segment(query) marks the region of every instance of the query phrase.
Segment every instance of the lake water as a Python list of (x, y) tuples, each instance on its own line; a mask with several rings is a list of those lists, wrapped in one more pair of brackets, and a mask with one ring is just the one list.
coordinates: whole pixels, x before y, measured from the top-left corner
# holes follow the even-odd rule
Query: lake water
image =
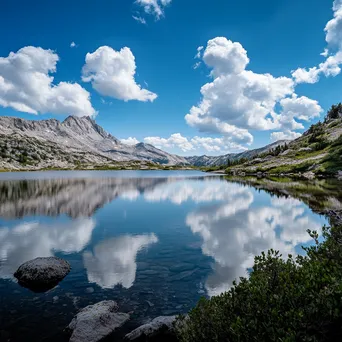
[[(201, 296), (213, 296), (227, 290), (234, 279), (247, 275), (253, 263), (254, 256), (271, 248), (280, 250), (284, 255), (303, 253), (300, 246), (312, 243), (306, 229), (320, 230), (326, 219), (312, 211), (305, 200), (310, 194), (297, 189), (302, 197), (285, 192), (274, 194), (249, 185), (239, 183), (216, 176), (190, 171), (123, 171), (99, 172), (66, 172), (6, 173), (0, 174), (0, 341), (69, 341), (63, 330), (79, 309), (105, 299), (112, 299), (118, 302), (122, 312), (133, 312), (131, 321), (119, 332), (108, 339), (119, 341), (121, 335), (137, 325), (157, 316), (184, 313), (194, 306)], [(45, 293), (35, 293), (18, 285), (13, 276), (19, 265), (35, 257), (59, 256), (69, 261), (73, 270), (57, 287)]]

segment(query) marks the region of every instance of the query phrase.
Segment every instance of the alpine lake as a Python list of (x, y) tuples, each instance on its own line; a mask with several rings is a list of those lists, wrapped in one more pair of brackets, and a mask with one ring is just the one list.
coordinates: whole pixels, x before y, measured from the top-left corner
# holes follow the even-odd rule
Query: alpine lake
[[(255, 256), (272, 248), (280, 251), (283, 256), (305, 253), (301, 247), (312, 244), (307, 229), (321, 231), (322, 225), (329, 224), (334, 219), (331, 214), (342, 210), (342, 182), (335, 180), (321, 180), (308, 181), (285, 179), (232, 178), (194, 171), (48, 171), (44, 172), (0, 173), (0, 341), (26, 342), (31, 341), (68, 341), (69, 336), (63, 331), (78, 311), (88, 305), (109, 299), (117, 301), (121, 312), (131, 312), (131, 320), (104, 341), (120, 341), (127, 332), (156, 317), (185, 313), (195, 306), (200, 297), (217, 295), (227, 290), (235, 279), (248, 276)], [(35, 257), (58, 256), (68, 261), (73, 269), (55, 288), (43, 293), (36, 293), (20, 286), (13, 275), (21, 264)]]

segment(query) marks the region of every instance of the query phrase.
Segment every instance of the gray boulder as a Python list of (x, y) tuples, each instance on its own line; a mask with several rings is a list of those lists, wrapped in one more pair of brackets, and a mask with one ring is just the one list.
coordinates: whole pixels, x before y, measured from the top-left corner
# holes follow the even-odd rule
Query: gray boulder
[(177, 341), (174, 329), (174, 323), (176, 319), (176, 316), (161, 316), (156, 318), (150, 322), (141, 326), (134, 330), (130, 333), (125, 336), (125, 341), (134, 341), (138, 342), (153, 341), (157, 342), (158, 341)]
[(69, 273), (71, 268), (69, 263), (61, 258), (53, 257), (41, 257), (28, 261), (21, 265), (18, 269), (13, 275), (18, 279), (19, 284), (32, 290), (36, 292), (43, 292), (48, 290), (54, 287)]
[(115, 301), (107, 300), (86, 307), (79, 312), (73, 319), (67, 328), (72, 331), (70, 342), (96, 342), (111, 334), (115, 330), (123, 325), (130, 318), (129, 314), (118, 312), (118, 306)]

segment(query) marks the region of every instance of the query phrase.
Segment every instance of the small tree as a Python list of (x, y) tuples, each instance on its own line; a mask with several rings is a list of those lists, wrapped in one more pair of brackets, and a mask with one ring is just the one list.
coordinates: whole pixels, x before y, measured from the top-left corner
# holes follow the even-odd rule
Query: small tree
[(333, 119), (337, 119), (341, 117), (342, 117), (342, 104), (340, 103), (336, 104), (338, 105), (333, 105), (327, 113), (326, 117), (326, 121)]

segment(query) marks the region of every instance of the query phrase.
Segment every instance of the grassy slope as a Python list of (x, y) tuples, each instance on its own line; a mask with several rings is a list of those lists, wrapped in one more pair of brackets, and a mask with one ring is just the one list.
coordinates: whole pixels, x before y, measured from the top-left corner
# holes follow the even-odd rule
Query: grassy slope
[(316, 174), (329, 175), (334, 175), (340, 170), (342, 170), (342, 119), (335, 119), (321, 125), (313, 125), (312, 129), (308, 131), (299, 138), (289, 143), (288, 150), (276, 156), (268, 155), (261, 156), (261, 160), (250, 160), (245, 163), (227, 168), (227, 173), (236, 172), (243, 172), (250, 173), (265, 172), (271, 174), (285, 174), (311, 171)]

